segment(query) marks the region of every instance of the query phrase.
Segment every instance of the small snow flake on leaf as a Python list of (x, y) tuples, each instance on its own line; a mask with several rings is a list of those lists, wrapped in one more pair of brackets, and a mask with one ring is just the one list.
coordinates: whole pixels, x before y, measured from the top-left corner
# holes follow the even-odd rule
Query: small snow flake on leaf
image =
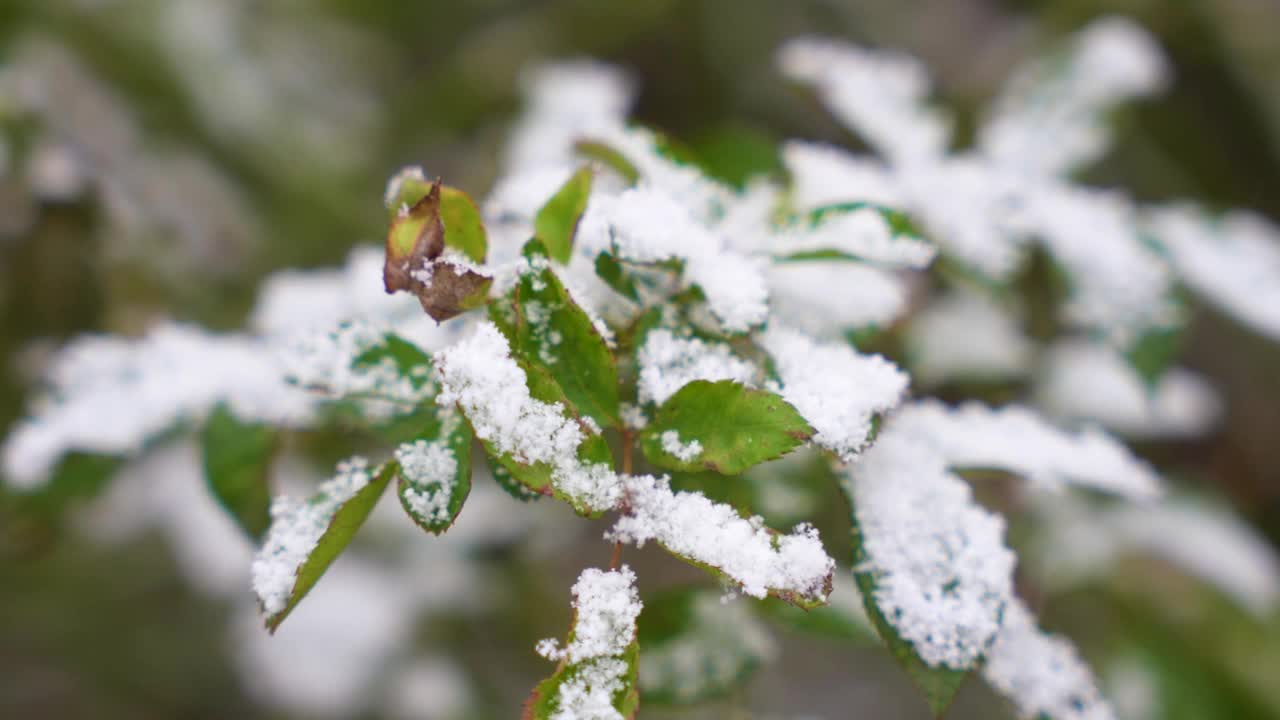
[(773, 393), (752, 389), (728, 380), (713, 382), (698, 380), (684, 386), (657, 409), (655, 416), (641, 435), (641, 444), (649, 461), (666, 469), (687, 471), (706, 469), (728, 475), (736, 475), (757, 464), (784, 455), (807, 441), (813, 434), (813, 430), (792, 406)]
[(436, 426), (412, 441), (400, 445), (395, 452), (397, 471), (397, 494), (404, 509), (421, 528), (434, 534), (441, 534), (453, 524), (461, 510), (471, 488), (471, 444), (473, 435), (469, 426), (455, 411), (445, 411)]
[(277, 496), (271, 507), (272, 522), (265, 541), (255, 557), (252, 566), (253, 586), (265, 615), (267, 628), (273, 632), (317, 582), (336, 558), (345, 549), (370, 513), (396, 471), (394, 462), (372, 471), (365, 459), (357, 457), (339, 464), (335, 477), (325, 482), (310, 499), (301, 501), (285, 496)]

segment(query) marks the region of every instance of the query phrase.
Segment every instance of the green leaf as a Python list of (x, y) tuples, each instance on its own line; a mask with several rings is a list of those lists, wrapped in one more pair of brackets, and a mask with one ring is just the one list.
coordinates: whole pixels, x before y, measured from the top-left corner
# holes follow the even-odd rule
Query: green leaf
[(1162, 376), (1175, 362), (1181, 349), (1186, 327), (1179, 325), (1151, 328), (1138, 338), (1125, 354), (1126, 361), (1138, 373), (1148, 390), (1153, 390)]
[(598, 162), (617, 173), (629, 185), (635, 185), (640, 176), (639, 169), (620, 152), (608, 144), (596, 141), (581, 140), (574, 143), (574, 150), (583, 157)]
[(530, 502), (541, 499), (544, 495), (531, 489), (530, 487), (514, 477), (511, 470), (493, 457), (493, 450), (486, 445), (486, 450), (490, 458), (490, 471), (497, 484), (513, 498), (522, 502)]
[[(576, 678), (590, 669), (586, 663), (580, 664), (563, 663), (553, 675), (537, 685), (526, 702), (522, 716), (523, 720), (550, 720), (559, 708), (558, 700), (561, 688), (567, 682)], [(627, 669), (623, 679), (622, 686), (612, 699), (612, 706), (622, 717), (628, 720), (635, 718), (640, 702), (640, 695), (637, 685), (637, 677), (639, 662), (639, 644), (634, 640), (624, 654), (618, 658), (626, 664)]]
[(647, 704), (684, 704), (700, 702), (723, 696), (742, 686), (772, 652), (772, 642), (767, 631), (751, 613), (746, 602), (722, 604), (719, 592), (705, 589), (671, 589), (647, 599), (639, 628), (640, 658), (640, 689)]
[(372, 346), (364, 351), (353, 360), (352, 369), (365, 370), (387, 363), (394, 367), (399, 375), (409, 381), (415, 389), (421, 389), (432, 381), (432, 363), (430, 355), (413, 343), (406, 340), (393, 333), (387, 333), (380, 344)]
[(538, 212), (535, 218), (535, 235), (546, 247), (551, 258), (562, 264), (568, 264), (572, 255), (574, 236), (581, 217), (585, 210), (591, 189), (593, 173), (589, 167), (584, 166), (575, 172)]
[(418, 525), (428, 532), (439, 535), (453, 525), (471, 489), (471, 448), (473, 433), (469, 425), (457, 412), (449, 411), (442, 420), (415, 440), (400, 447), (397, 451), (397, 494), (403, 508)]
[(908, 215), (896, 209), (875, 203), (861, 202), (846, 202), (822, 206), (807, 212), (804, 216), (804, 221), (808, 223), (810, 228), (815, 228), (835, 216), (849, 213), (868, 208), (875, 210), (884, 218), (894, 235), (902, 235), (917, 239), (923, 238), (923, 234)]
[(665, 469), (685, 471), (708, 470), (728, 475), (736, 475), (757, 464), (786, 454), (808, 440), (815, 432), (793, 407), (775, 393), (749, 388), (729, 380), (714, 382), (700, 380), (685, 385), (658, 408), (653, 420), (641, 434), (641, 445), (647, 458), (652, 464)]
[[(514, 353), (522, 362), (530, 376), (531, 390), (538, 397), (533, 384), (543, 373), (558, 385), (568, 405), (581, 417), (589, 418), (602, 427), (619, 425), (618, 377), (615, 361), (608, 345), (589, 317), (574, 301), (547, 261), (545, 250), (539, 241), (531, 240), (524, 251), (534, 269), (523, 274), (509, 296), (503, 300), (507, 308), (495, 307), (492, 316), (511, 341)], [(556, 400), (538, 398), (551, 403)]]
[[(486, 257), (487, 245), (487, 235), (478, 209), (468, 194), (450, 186), (440, 185), (439, 216), (443, 224), (443, 243), (462, 252), (475, 262), (483, 263)], [(397, 195), (391, 202), (389, 209), (393, 232), (401, 218), (414, 215), (413, 211), (421, 201), (429, 196), (435, 183), (419, 178), (406, 175), (400, 178)], [(417, 235), (407, 225), (400, 233), (396, 247), (406, 254), (412, 247)]]
[(446, 246), (455, 248), (463, 253), (476, 263), (484, 263), (487, 252), (487, 235), (478, 208), (468, 194), (460, 190), (447, 186), (443, 186), (441, 195), (440, 214), (445, 230), (444, 240)]
[[(376, 475), (350, 498), (337, 507), (316, 546), (298, 570), (296, 580), (283, 609), (279, 612), (266, 618), (266, 626), (273, 633), (283, 621), (320, 579), (335, 559), (343, 552), (370, 514), (393, 476), (397, 473), (396, 463), (391, 462), (378, 469)], [(309, 503), (325, 502), (327, 497), (322, 494), (310, 498)]]
[[(929, 666), (923, 661), (909, 642), (902, 638), (884, 616), (875, 601), (877, 579), (873, 573), (854, 571), (854, 579), (862, 597), (866, 613), (876, 631), (889, 648), (894, 658), (923, 692), (928, 705), (935, 716), (942, 717), (971, 671)], [(855, 514), (853, 514), (853, 568), (866, 567), (866, 556)]]
[(220, 404), (212, 412), (206, 422), (202, 435), (204, 473), (207, 485), (218, 502), (250, 537), (260, 541), (270, 524), (270, 492), (268, 482), (271, 464), (277, 444), (277, 434), (270, 426), (241, 423), (225, 405)]
[(595, 260), (595, 266), (596, 274), (618, 293), (636, 302), (640, 302), (640, 297), (635, 283), (615, 256), (608, 252), (602, 251)]

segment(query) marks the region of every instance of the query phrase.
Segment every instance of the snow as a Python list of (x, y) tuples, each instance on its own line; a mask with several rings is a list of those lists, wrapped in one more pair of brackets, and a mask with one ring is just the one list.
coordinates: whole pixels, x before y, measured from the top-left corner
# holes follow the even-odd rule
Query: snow
[(822, 340), (837, 340), (851, 329), (889, 326), (907, 310), (908, 284), (902, 275), (860, 263), (837, 260), (805, 260), (773, 263), (767, 272), (773, 317)]
[(298, 500), (286, 495), (277, 496), (271, 506), (272, 522), (265, 541), (252, 562), (252, 586), (264, 611), (270, 618), (284, 610), (292, 592), (300, 569), (317, 546), (337, 511), (371, 481), (372, 475), (367, 460), (357, 456), (337, 464), (335, 476), (321, 485), (314, 496), (307, 500)]
[(867, 202), (892, 207), (902, 207), (905, 202), (891, 171), (876, 157), (855, 155), (839, 147), (790, 139), (782, 145), (782, 160), (791, 177), (792, 202), (802, 211), (845, 202)]
[(558, 687), (551, 719), (556, 720), (624, 720), (613, 706), (614, 696), (624, 689), (628, 665), (624, 656), (636, 633), (636, 622), (643, 606), (635, 586), (635, 575), (626, 565), (617, 570), (584, 569), (573, 588), (575, 619), (568, 645), (561, 650), (553, 639), (538, 643), (538, 652), (549, 659), (567, 661), (570, 666), (568, 679)]
[(1136, 210), (1126, 198), (1115, 193), (1080, 189), (1054, 183), (1046, 183), (1023, 195), (1026, 206), (1022, 219), (1028, 232), (1038, 237), (1053, 257), (1068, 272), (1072, 288), (1066, 309), (1068, 319), (1078, 325), (1101, 330), (1117, 346), (1129, 345), (1145, 330), (1169, 325), (1179, 319), (1169, 299), (1172, 277), (1166, 264), (1143, 240)]
[[(432, 523), (442, 524), (449, 521), (450, 511), (449, 506), (456, 488), (457, 459), (445, 440), (431, 440), (420, 439), (410, 443), (402, 443), (395, 451), (394, 455), (400, 467), (400, 474), (407, 483), (402, 495), (417, 515)], [(442, 430), (441, 436), (448, 436)]]
[(1012, 700), (1021, 718), (1028, 720), (1044, 717), (1060, 720), (1114, 720), (1115, 714), (1098, 689), (1096, 681), (1070, 641), (1060, 636), (1045, 634), (1037, 628), (1034, 617), (1020, 600), (1012, 600), (1005, 607), (1002, 627), (988, 655), (982, 670), (983, 676), (992, 686)]
[(1151, 389), (1122, 355), (1107, 345), (1080, 339), (1068, 339), (1051, 346), (1043, 362), (1034, 392), (1037, 405), (1052, 417), (1075, 421), (1092, 421), (1128, 437), (1141, 438), (1174, 438), (1199, 436), (1209, 431), (1222, 415), (1222, 402), (1211, 386), (1200, 375), (1181, 368), (1166, 369)]
[(1000, 629), (1000, 614), (1012, 596), (1012, 574), (1016, 557), (1004, 544), (1004, 519), (978, 506), (967, 483), (948, 471), (943, 458), (907, 434), (887, 430), (849, 469), (844, 485), (852, 500), (864, 560), (853, 569), (876, 579), (872, 597), (883, 616), (928, 665), (968, 669), (982, 656)]
[(848, 211), (832, 211), (816, 222), (804, 219), (778, 229), (773, 239), (772, 250), (779, 256), (822, 251), (834, 251), (879, 266), (902, 268), (925, 268), (932, 262), (937, 251), (933, 245), (908, 235), (896, 234), (880, 211), (869, 206)]
[(187, 325), (160, 324), (138, 339), (89, 335), (74, 340), (52, 359), (46, 375), (48, 391), (26, 418), (15, 423), (3, 446), (3, 469), (11, 486), (29, 491), (46, 483), (60, 456), (72, 451), (112, 455), (131, 455), (140, 452), (149, 440), (180, 423), (199, 422), (218, 403), (226, 403), (239, 419), (289, 426), (305, 425), (313, 414), (313, 399), (286, 383), (266, 341), (244, 335), (215, 335)]
[(1036, 498), (1035, 509), (1044, 519), (1045, 530), (1030, 552), (1053, 589), (1063, 589), (1106, 574), (1125, 554), (1140, 553), (1158, 557), (1218, 589), (1245, 609), (1261, 618), (1269, 617), (1280, 604), (1280, 559), (1262, 536), (1223, 507), (1191, 497), (1179, 497), (1161, 504), (1093, 510), (1083, 503), (1063, 502), (1063, 498)]
[(919, 61), (904, 54), (890, 51), (871, 51), (820, 38), (800, 37), (786, 42), (779, 50), (777, 63), (783, 73), (791, 79), (812, 84), (823, 102), (838, 119), (857, 132), (882, 154), (897, 165), (937, 157), (945, 151), (950, 135), (950, 119), (925, 104), (930, 92), (928, 72)]
[(795, 408), (816, 431), (813, 442), (840, 455), (846, 461), (853, 459), (864, 446), (871, 431), (873, 417), (896, 406), (907, 389), (908, 376), (891, 363), (878, 355), (870, 356), (859, 354), (846, 344), (816, 342), (796, 331), (772, 322), (769, 328), (758, 340), (774, 361), (778, 379), (773, 389)]
[(1038, 176), (1063, 175), (1098, 158), (1110, 144), (1104, 116), (1114, 105), (1132, 98), (1152, 95), (1165, 87), (1168, 71), (1162, 54), (1153, 38), (1131, 20), (1111, 16), (1094, 22), (1072, 37), (1065, 53), (1030, 62), (1010, 80), (980, 131), (979, 144), (983, 154), (1000, 164)]
[(708, 307), (727, 332), (743, 332), (763, 322), (767, 314), (767, 284), (764, 276), (765, 260), (744, 256), (729, 249), (726, 240), (700, 221), (666, 189), (643, 184), (614, 196), (603, 194), (592, 199), (579, 225), (579, 241), (586, 252), (593, 253), (612, 249), (619, 258), (641, 263), (654, 263), (669, 260), (683, 260), (682, 277), (687, 284), (699, 287), (705, 295)]
[(649, 541), (655, 541), (674, 554), (716, 568), (741, 585), (745, 594), (759, 598), (769, 593), (793, 595), (805, 600), (826, 601), (834, 563), (826, 554), (815, 529), (807, 525), (798, 525), (791, 534), (778, 536), (768, 530), (760, 517), (742, 518), (732, 506), (714, 502), (699, 493), (672, 492), (666, 479), (649, 476), (634, 476), (625, 478), (627, 509), (607, 535), (608, 539), (642, 546)]
[(700, 442), (696, 439), (683, 443), (677, 430), (669, 430), (661, 433), (660, 440), (663, 451), (675, 457), (683, 462), (690, 462), (697, 458), (702, 452), (703, 448)]
[(752, 364), (735, 356), (727, 344), (704, 341), (693, 337), (679, 337), (669, 330), (658, 328), (647, 333), (643, 344), (637, 353), (638, 367), (638, 396), (641, 403), (660, 405), (685, 385), (696, 380), (731, 380), (748, 385), (754, 382), (758, 373)]
[(950, 380), (965, 379), (995, 380), (1022, 376), (1029, 371), (1034, 358), (1035, 346), (1022, 332), (1012, 313), (981, 294), (971, 291), (952, 291), (934, 300), (913, 317), (906, 331), (906, 340), (913, 378), (925, 384), (931, 385)]
[(1016, 405), (993, 409), (972, 401), (951, 409), (937, 401), (925, 400), (906, 406), (888, 420), (884, 432), (909, 436), (922, 446), (932, 448), (950, 467), (972, 469), (1004, 469), (1024, 476), (1031, 481), (1051, 488), (1074, 484), (1120, 495), (1133, 500), (1149, 500), (1162, 494), (1161, 481), (1152, 469), (1112, 437), (1094, 428), (1068, 433), (1053, 427), (1027, 408)]
[(621, 486), (611, 469), (602, 464), (585, 464), (577, 459), (578, 448), (588, 437), (582, 425), (567, 415), (562, 403), (547, 403), (531, 398), (524, 372), (510, 355), (508, 342), (491, 322), (478, 323), (472, 335), (434, 355), (442, 386), (436, 401), (442, 407), (458, 406), (471, 424), (477, 437), (490, 443), (496, 451), (526, 465), (544, 464), (551, 468), (553, 484), (580, 507), (593, 510), (606, 510), (614, 507), (621, 497)]
[(1191, 288), (1244, 324), (1272, 340), (1280, 341), (1280, 228), (1260, 215), (1242, 211), (1231, 212), (1216, 221), (1190, 206), (1173, 206), (1152, 211), (1149, 221), (1150, 229), (1168, 252), (1171, 264)]

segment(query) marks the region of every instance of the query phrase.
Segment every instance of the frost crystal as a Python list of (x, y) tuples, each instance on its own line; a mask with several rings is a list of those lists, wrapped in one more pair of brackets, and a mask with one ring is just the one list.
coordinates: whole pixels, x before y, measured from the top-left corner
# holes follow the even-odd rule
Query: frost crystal
[(907, 435), (886, 430), (851, 468), (845, 485), (852, 499), (864, 560), (854, 571), (871, 574), (875, 580), (874, 600), (881, 613), (928, 665), (967, 669), (982, 655), (1000, 628), (1000, 612), (1012, 596), (1012, 574), (1016, 556), (1004, 545), (1004, 520), (975, 504), (969, 485), (947, 470), (944, 459)]
[(339, 464), (336, 475), (319, 487), (316, 495), (308, 500), (302, 501), (283, 495), (276, 497), (271, 506), (272, 522), (265, 542), (252, 562), (252, 583), (265, 614), (272, 616), (284, 610), (297, 578), (299, 570), (320, 541), (337, 511), (372, 479), (367, 460), (361, 457), (354, 457)]
[(924, 401), (905, 407), (888, 421), (884, 431), (911, 437), (921, 446), (932, 448), (951, 467), (973, 469), (1005, 469), (1025, 476), (1032, 481), (1052, 487), (1068, 484), (1077, 484), (1140, 500), (1154, 498), (1162, 492), (1160, 480), (1150, 467), (1135, 457), (1122, 445), (1107, 434), (1089, 427), (1074, 435), (1054, 428), (1028, 409), (1014, 406), (994, 410), (977, 403), (967, 403), (951, 410), (937, 401)]
[(538, 643), (538, 652), (549, 659), (562, 659), (569, 663), (566, 680), (557, 687), (551, 720), (624, 720), (614, 705), (615, 696), (624, 689), (628, 665), (624, 657), (636, 634), (636, 621), (643, 606), (634, 585), (636, 576), (627, 566), (615, 570), (604, 571), (593, 568), (584, 569), (573, 588), (575, 619), (568, 646), (560, 650), (552, 639)]
[(669, 430), (661, 433), (660, 440), (664, 451), (684, 462), (690, 462), (699, 456), (703, 449), (701, 443), (695, 439), (687, 443), (682, 443), (678, 432), (674, 430)]
[(1038, 629), (1031, 612), (1016, 598), (1006, 605), (1001, 630), (987, 656), (982, 675), (990, 684), (1013, 701), (1021, 717), (1027, 719), (1046, 717), (1056, 720), (1114, 720), (1115, 714), (1100, 693), (1092, 673), (1080, 658), (1073, 644), (1060, 636), (1048, 635)]
[(907, 375), (883, 357), (862, 355), (842, 343), (818, 343), (793, 330), (781, 327), (775, 322), (760, 339), (762, 345), (773, 358), (779, 379), (777, 392), (801, 414), (817, 431), (813, 442), (838, 454), (847, 461), (855, 457), (866, 443), (874, 416), (897, 405), (908, 385)]
[(626, 477), (627, 513), (620, 518), (606, 537), (640, 546), (651, 540), (658, 542), (672, 553), (718, 569), (740, 584), (744, 594), (763, 598), (769, 591), (806, 600), (826, 601), (834, 562), (826, 555), (815, 528), (807, 525), (796, 526), (792, 534), (779, 536), (769, 531), (758, 516), (744, 520), (732, 506), (714, 502), (699, 493), (672, 492), (667, 480), (648, 476)]
[(696, 380), (731, 380), (745, 384), (752, 384), (757, 372), (750, 363), (735, 356), (727, 345), (707, 342), (696, 338), (680, 338), (668, 330), (659, 328), (650, 331), (638, 353), (639, 372), (638, 383), (638, 395), (642, 403), (661, 404), (685, 385)]

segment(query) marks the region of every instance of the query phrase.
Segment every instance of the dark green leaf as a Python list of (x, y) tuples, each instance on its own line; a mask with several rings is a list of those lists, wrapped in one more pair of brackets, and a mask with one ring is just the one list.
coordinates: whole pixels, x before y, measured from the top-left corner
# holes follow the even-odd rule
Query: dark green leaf
[(575, 143), (574, 148), (577, 153), (585, 158), (599, 162), (619, 175), (629, 185), (633, 185), (638, 181), (640, 174), (636, 166), (621, 153), (614, 148), (604, 143), (595, 141), (582, 140)]
[(729, 380), (714, 382), (700, 380), (685, 385), (658, 408), (654, 418), (641, 434), (641, 445), (648, 461), (665, 469), (687, 471), (708, 470), (734, 476), (759, 463), (784, 455), (808, 440), (815, 432), (793, 407), (780, 397), (767, 391), (752, 389)]
[(1152, 391), (1167, 369), (1174, 364), (1181, 349), (1185, 328), (1179, 325), (1151, 328), (1137, 339), (1125, 354), (1126, 361), (1139, 375), (1148, 389)]
[(511, 340), (514, 352), (529, 373), (531, 393), (538, 397), (534, 384), (543, 373), (558, 385), (567, 403), (579, 417), (589, 418), (602, 427), (616, 426), (619, 422), (618, 380), (615, 362), (611, 351), (589, 316), (575, 303), (549, 264), (540, 242), (532, 240), (524, 250), (534, 269), (523, 274), (509, 297), (502, 299), (510, 308), (496, 307), (491, 315)]
[(211, 413), (205, 425), (202, 436), (204, 474), (208, 487), (219, 503), (250, 537), (260, 541), (270, 524), (269, 506), (270, 502), (269, 476), (271, 463), (277, 444), (277, 434), (270, 426), (241, 423), (225, 405), (219, 405)]
[(427, 531), (437, 535), (447, 530), (457, 518), (471, 489), (471, 447), (473, 434), (468, 423), (455, 412), (448, 412), (442, 421), (418, 438), (397, 450), (397, 492), (402, 506), (418, 525)]
[[(902, 638), (884, 616), (875, 601), (876, 577), (872, 572), (854, 572), (855, 581), (862, 598), (867, 615), (876, 631), (887, 645), (896, 661), (905, 669), (913, 681), (924, 693), (926, 702), (935, 716), (941, 717), (950, 705), (961, 686), (969, 675), (969, 670), (956, 670), (946, 667), (931, 667), (920, 658), (911, 644)], [(854, 551), (853, 568), (866, 567), (866, 558), (855, 514), (853, 531)]]
[(574, 237), (580, 218), (585, 210), (591, 189), (593, 175), (590, 168), (584, 166), (575, 172), (538, 212), (535, 218), (535, 236), (544, 243), (551, 258), (562, 264), (567, 264), (572, 255)]
[[(381, 467), (370, 481), (336, 509), (316, 546), (298, 570), (296, 580), (283, 610), (266, 618), (266, 627), (273, 632), (314, 586), (333, 562), (349, 544), (371, 512), (391, 479), (397, 473), (397, 465), (393, 462)], [(322, 495), (311, 498), (310, 502), (322, 502), (326, 499)]]
[(618, 293), (638, 303), (640, 299), (635, 283), (615, 256), (607, 252), (602, 251), (597, 257), (595, 263), (596, 274)]

